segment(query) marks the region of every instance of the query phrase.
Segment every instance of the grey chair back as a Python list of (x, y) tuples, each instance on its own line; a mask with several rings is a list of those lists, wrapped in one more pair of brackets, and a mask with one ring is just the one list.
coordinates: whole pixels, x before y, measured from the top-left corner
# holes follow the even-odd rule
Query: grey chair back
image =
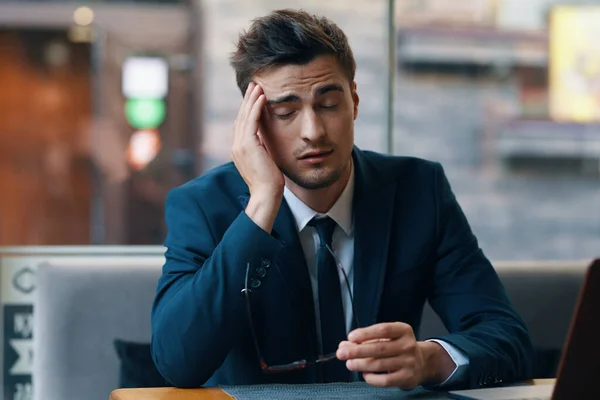
[(34, 368), (33, 372), (34, 398), (40, 400), (69, 400), (73, 399), (106, 400), (119, 383), (119, 360), (113, 345), (115, 339), (142, 342), (150, 342), (150, 319), (151, 307), (164, 258), (160, 256), (127, 257), (103, 257), (93, 256), (63, 265), (46, 263), (39, 266), (37, 273), (37, 284), (34, 314)]

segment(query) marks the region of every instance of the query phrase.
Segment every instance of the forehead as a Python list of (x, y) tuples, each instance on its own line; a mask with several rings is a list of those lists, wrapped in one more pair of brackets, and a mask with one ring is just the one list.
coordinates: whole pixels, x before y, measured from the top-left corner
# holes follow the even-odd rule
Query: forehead
[(334, 56), (321, 56), (304, 65), (286, 65), (274, 67), (255, 75), (253, 80), (262, 87), (267, 99), (274, 96), (279, 96), (283, 94), (293, 94), (310, 96), (314, 89), (324, 85), (336, 83), (344, 88), (348, 87), (347, 79)]

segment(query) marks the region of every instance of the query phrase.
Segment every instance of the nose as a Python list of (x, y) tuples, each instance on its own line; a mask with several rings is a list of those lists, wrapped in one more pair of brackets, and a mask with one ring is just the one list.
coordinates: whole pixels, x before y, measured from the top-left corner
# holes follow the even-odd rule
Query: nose
[(302, 126), (301, 133), (302, 137), (305, 141), (316, 142), (320, 141), (325, 136), (326, 132), (323, 122), (318, 114), (311, 107), (303, 113)]

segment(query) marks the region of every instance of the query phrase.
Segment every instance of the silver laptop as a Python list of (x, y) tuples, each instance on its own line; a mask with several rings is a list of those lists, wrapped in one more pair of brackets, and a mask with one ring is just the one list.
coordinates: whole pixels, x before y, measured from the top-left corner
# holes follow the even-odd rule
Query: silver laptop
[(600, 399), (600, 386), (596, 381), (600, 372), (600, 325), (597, 321), (598, 310), (600, 309), (600, 259), (596, 259), (589, 265), (579, 296), (571, 323), (558, 369), (557, 378), (554, 384), (530, 385), (521, 385), (482, 389), (455, 391), (448, 392), (450, 396), (458, 399), (485, 400), (575, 400)]

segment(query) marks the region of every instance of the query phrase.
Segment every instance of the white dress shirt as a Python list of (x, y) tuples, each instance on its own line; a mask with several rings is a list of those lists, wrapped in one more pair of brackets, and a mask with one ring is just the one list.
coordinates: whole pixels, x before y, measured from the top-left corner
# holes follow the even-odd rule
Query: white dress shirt
[[(352, 212), (352, 205), (354, 190), (354, 169), (352, 165), (351, 175), (344, 190), (336, 202), (326, 214), (320, 214), (313, 210), (292, 193), (286, 186), (284, 190), (284, 197), (295, 219), (299, 233), (299, 237), (305, 257), (313, 292), (316, 321), (317, 335), (320, 343), (320, 313), (318, 293), (317, 270), (317, 254), (319, 242), (319, 237), (315, 228), (307, 225), (314, 217), (321, 218), (329, 215), (337, 224), (333, 234), (332, 249), (339, 259), (348, 278), (350, 290), (348, 290), (343, 273), (338, 269), (342, 296), (342, 305), (344, 310), (347, 334), (351, 330), (353, 319), (353, 312), (351, 304), (351, 294), (353, 290), (354, 268), (354, 230)], [(458, 349), (446, 342), (435, 340), (446, 350), (457, 366), (448, 379), (442, 385), (452, 383), (464, 377), (468, 366), (468, 358)], [(325, 348), (325, 352), (331, 351)]]

